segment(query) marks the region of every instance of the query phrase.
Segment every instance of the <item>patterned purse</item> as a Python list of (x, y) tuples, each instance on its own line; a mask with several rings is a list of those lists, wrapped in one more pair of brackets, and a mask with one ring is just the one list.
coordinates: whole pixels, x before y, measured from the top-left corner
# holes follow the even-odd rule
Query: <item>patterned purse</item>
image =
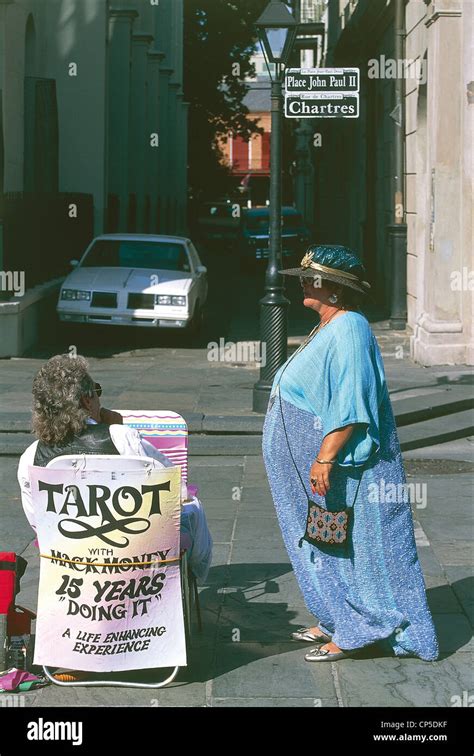
[(305, 534), (300, 541), (305, 540), (314, 545), (321, 543), (332, 545), (343, 545), (347, 537), (350, 509), (348, 508), (340, 511), (332, 512), (324, 509), (319, 505), (308, 499), (308, 514)]

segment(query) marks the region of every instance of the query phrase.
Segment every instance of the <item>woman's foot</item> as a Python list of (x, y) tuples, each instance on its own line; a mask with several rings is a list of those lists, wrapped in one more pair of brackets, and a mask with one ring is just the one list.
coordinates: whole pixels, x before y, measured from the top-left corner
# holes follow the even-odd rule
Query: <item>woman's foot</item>
[(323, 650), (329, 651), (331, 653), (338, 653), (342, 651), (336, 644), (331, 641), (326, 643), (320, 648)]
[(348, 657), (348, 654), (340, 649), (337, 645), (332, 642), (328, 642), (311, 649), (305, 656), (305, 660), (309, 662), (332, 661)]
[(315, 627), (305, 628), (301, 628), (297, 631), (291, 634), (292, 639), (299, 641), (302, 641), (314, 643), (322, 643), (330, 641), (330, 637), (322, 632), (316, 625)]

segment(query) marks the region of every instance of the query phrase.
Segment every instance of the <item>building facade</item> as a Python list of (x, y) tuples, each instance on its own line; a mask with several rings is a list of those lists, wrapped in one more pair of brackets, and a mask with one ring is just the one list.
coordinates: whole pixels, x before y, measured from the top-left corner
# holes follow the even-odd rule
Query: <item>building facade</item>
[(183, 98), (183, 0), (0, 0), (0, 196), (20, 198), (24, 195), (80, 194), (92, 198), (92, 224), (93, 234), (109, 231), (180, 233), (186, 230), (187, 189), (187, 104)]
[(235, 180), (235, 188), (239, 190), (243, 200), (252, 205), (259, 204), (264, 204), (268, 197), (270, 169), (270, 132), (271, 128), (270, 103), (270, 80), (263, 55), (258, 48), (251, 59), (255, 69), (255, 77), (246, 79), (248, 90), (242, 102), (243, 106), (248, 109), (247, 120), (257, 123), (262, 132), (255, 134), (249, 139), (237, 133), (229, 133), (226, 139), (219, 140), (219, 145), (223, 158), (223, 162), (229, 169), (230, 173)]
[[(411, 331), (412, 358), (424, 365), (473, 364), (473, 315), (472, 212), (473, 152), (473, 3), (456, 0), (402, 0), (404, 28), (404, 59), (395, 59), (394, 9), (397, 0), (370, 2), (366, 0), (328, 0), (328, 40), (326, 65), (361, 67), (360, 117), (356, 120), (321, 122), (322, 146), (315, 158), (317, 177), (317, 209), (320, 238), (350, 244), (364, 256), (378, 304), (389, 314), (393, 280), (393, 266), (387, 230), (397, 212), (407, 227), (406, 281), (407, 326)], [(403, 123), (404, 187), (400, 203), (394, 206), (395, 130), (397, 122)], [(402, 79), (402, 113), (395, 105), (395, 78)]]

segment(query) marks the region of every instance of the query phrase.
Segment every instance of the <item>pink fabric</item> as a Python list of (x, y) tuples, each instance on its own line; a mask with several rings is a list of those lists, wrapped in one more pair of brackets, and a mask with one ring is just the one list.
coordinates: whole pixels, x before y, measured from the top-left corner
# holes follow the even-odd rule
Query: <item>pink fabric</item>
[(26, 671), (15, 669), (14, 670), (4, 675), (0, 675), (0, 688), (6, 691), (15, 691), (21, 683), (26, 682), (35, 681), (39, 679), (38, 677)]

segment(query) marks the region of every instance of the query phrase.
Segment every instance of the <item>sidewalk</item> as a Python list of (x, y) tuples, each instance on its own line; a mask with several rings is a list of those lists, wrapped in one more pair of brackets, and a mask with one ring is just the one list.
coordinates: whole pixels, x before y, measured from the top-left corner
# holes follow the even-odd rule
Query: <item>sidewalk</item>
[[(200, 592), (204, 626), (202, 636), (195, 630), (195, 644), (188, 664), (170, 688), (156, 691), (103, 688), (62, 690), (51, 686), (25, 695), (25, 706), (127, 705), (194, 706), (452, 706), (454, 697), (473, 692), (472, 653), (472, 608), (471, 545), (466, 527), (471, 511), (472, 474), (435, 475), (423, 473), (418, 451), (408, 454), (407, 469), (417, 464), (420, 472), (409, 480), (426, 484), (428, 493), (427, 507), (414, 509), (418, 549), (443, 656), (433, 664), (414, 659), (374, 658), (350, 659), (327, 665), (310, 665), (303, 660), (305, 646), (288, 640), (291, 631), (312, 621), (300, 595), (279, 531), (261, 459), (255, 456), (191, 458), (190, 479), (198, 484), (215, 542), (213, 563), (207, 584)], [(15, 484), (14, 460), (1, 458), (2, 481), (13, 537), (7, 548), (18, 547), (29, 563), (18, 602), (33, 609), (36, 605), (39, 559), (21, 509)], [(424, 450), (426, 459), (472, 460), (472, 440)], [(233, 498), (240, 489), (240, 500)]]
[[(194, 644), (188, 664), (171, 687), (155, 691), (100, 688), (62, 690), (52, 686), (24, 694), (25, 706), (117, 705), (122, 706), (450, 706), (474, 690), (471, 662), (473, 609), (471, 532), (472, 480), (474, 436), (429, 446), (420, 439), (420, 448), (404, 453), (409, 482), (425, 484), (426, 502), (413, 506), (419, 556), (440, 641), (441, 659), (433, 663), (387, 657), (348, 659), (330, 664), (310, 665), (303, 658), (308, 646), (290, 641), (289, 633), (312, 620), (303, 603), (280, 534), (260, 452), (262, 417), (251, 413), (252, 387), (258, 376), (257, 367), (208, 362), (206, 350), (150, 349), (107, 359), (91, 357), (91, 373), (104, 387), (103, 403), (110, 407), (170, 408), (183, 413), (190, 425), (190, 482), (198, 485), (214, 540), (214, 558), (207, 585), (200, 590), (204, 627), (201, 635), (195, 627)], [(0, 424), (0, 481), (2, 485), (1, 548), (23, 554), (29, 562), (17, 603), (36, 608), (39, 563), (31, 532), (22, 511), (16, 479), (18, 455), (32, 439), (28, 432), (31, 381), (43, 358), (2, 361)], [(379, 333), (395, 412), (416, 421), (400, 427), (400, 431), (437, 421), (447, 430), (456, 414), (468, 417), (466, 406), (471, 371), (447, 367), (428, 369), (411, 364), (406, 353), (400, 358), (395, 357), (398, 335)], [(434, 407), (439, 396), (445, 414), (416, 422), (420, 409)]]
[[(99, 354), (97, 349), (81, 350), (89, 359), (92, 374), (103, 386), (102, 404), (111, 408), (172, 409), (181, 413), (187, 422), (190, 434), (197, 434), (190, 453), (213, 454), (213, 441), (203, 442), (202, 435), (250, 436), (261, 433), (264, 415), (252, 412), (252, 392), (259, 375), (259, 365), (253, 362), (212, 361), (209, 349), (152, 348), (123, 351), (102, 345)], [(474, 407), (472, 368), (459, 366), (422, 367), (413, 363), (409, 356), (409, 339), (407, 333), (387, 330), (384, 323), (371, 323), (383, 354), (388, 384), (396, 415), (400, 417), (400, 438), (403, 450), (465, 437), (474, 433), (473, 413), (465, 411)], [(31, 385), (35, 373), (51, 353), (46, 352), (35, 358), (18, 358), (1, 361), (0, 390), (0, 454), (18, 454), (29, 442), (31, 394)], [(226, 453), (249, 454), (249, 448), (233, 438), (226, 440)], [(290, 338), (289, 353), (302, 341), (303, 336)], [(429, 423), (422, 428), (413, 427), (422, 422)], [(251, 448), (259, 454), (259, 442)]]

